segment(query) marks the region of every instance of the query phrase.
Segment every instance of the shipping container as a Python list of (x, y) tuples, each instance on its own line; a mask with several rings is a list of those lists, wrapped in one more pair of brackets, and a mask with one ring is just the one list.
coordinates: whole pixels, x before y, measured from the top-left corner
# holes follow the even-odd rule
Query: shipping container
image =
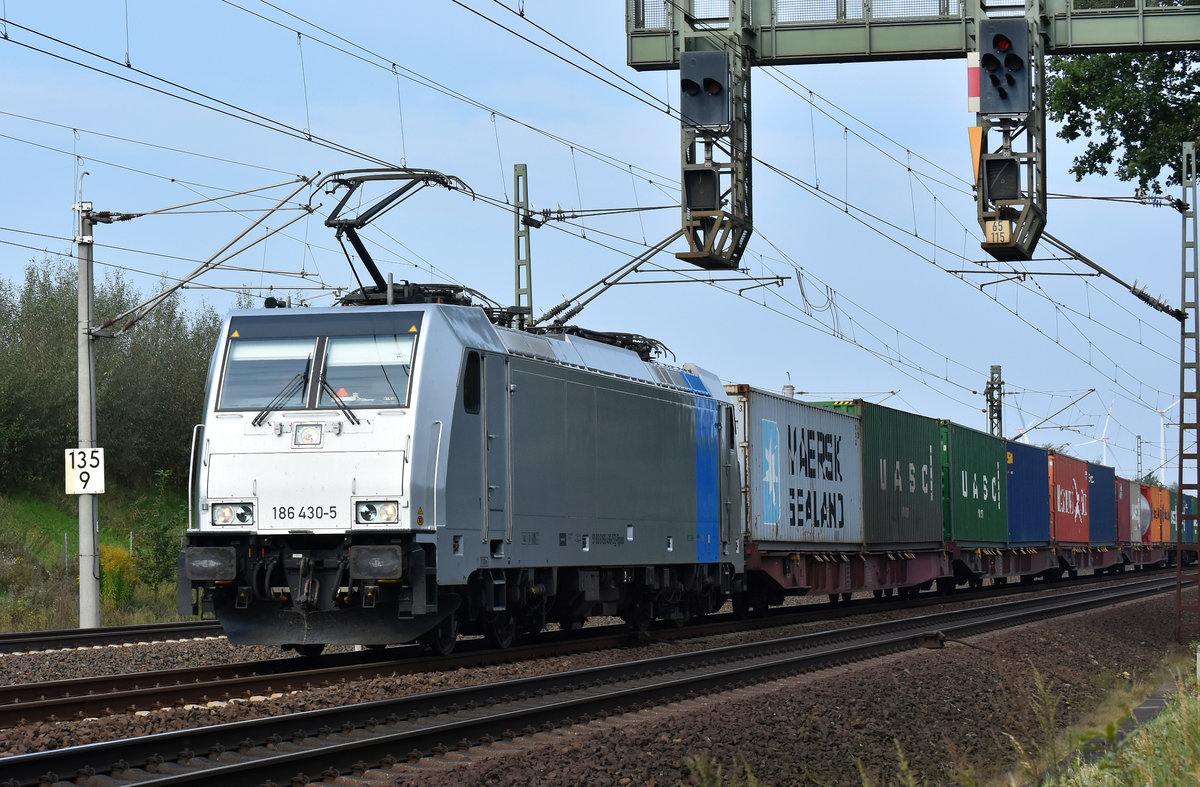
[(1118, 544), (1131, 544), (1132, 533), (1136, 532), (1132, 518), (1132, 513), (1136, 510), (1131, 503), (1137, 494), (1131, 495), (1131, 480), (1119, 477), (1115, 477), (1116, 526), (1116, 539)]
[(1131, 480), (1129, 484), (1130, 537), (1130, 544), (1149, 544), (1149, 529), (1151, 520), (1148, 513), (1142, 513), (1145, 505), (1145, 499), (1141, 492), (1140, 482)]
[(1178, 514), (1179, 510), (1179, 495), (1173, 490), (1169, 492), (1169, 525), (1167, 538), (1170, 544), (1177, 543), (1178, 537), (1177, 525), (1179, 520)]
[(726, 390), (735, 403), (735, 436), (741, 451), (743, 488), (747, 490), (746, 517), (750, 540), (761, 549), (826, 550), (832, 548), (861, 549), (864, 539), (862, 496), (862, 462), (860, 422), (857, 417), (743, 385), (727, 385)]
[(1048, 452), (1039, 447), (1007, 440), (1006, 446), (1008, 506), (1008, 543), (1012, 546), (1026, 546), (1049, 545), (1051, 537), (1051, 524)]
[(1115, 472), (1113, 468), (1095, 463), (1088, 463), (1087, 467), (1089, 484), (1089, 546), (1113, 546), (1117, 539), (1116, 487)]
[(942, 473), (944, 533), (945, 540), (961, 547), (1004, 546), (1008, 540), (1007, 466), (1005, 440), (943, 419), (940, 423), (942, 455)]
[(1058, 545), (1085, 546), (1089, 543), (1089, 502), (1088, 466), (1086, 462), (1051, 450), (1049, 454), (1050, 476), (1049, 483), (1052, 516), (1051, 525), (1052, 540)]
[(859, 417), (861, 426), (864, 541), (869, 549), (912, 549), (939, 546), (943, 537), (943, 507), (940, 465), (941, 442), (938, 422), (934, 419), (859, 400), (819, 403)]
[(1142, 536), (1141, 541), (1142, 545), (1150, 545), (1154, 541), (1156, 517), (1154, 512), (1152, 487), (1144, 485), (1139, 485), (1139, 499), (1140, 525)]
[(1143, 507), (1143, 517), (1149, 510), (1150, 524), (1148, 535), (1148, 542), (1155, 545), (1163, 545), (1168, 543), (1170, 532), (1170, 492), (1162, 487), (1142, 485), (1142, 493), (1146, 501)]
[[(1195, 519), (1189, 517), (1184, 519), (1184, 543), (1197, 543), (1197, 524)], [(1197, 512), (1197, 498), (1191, 495), (1184, 494), (1184, 513), (1188, 515), (1195, 515)]]

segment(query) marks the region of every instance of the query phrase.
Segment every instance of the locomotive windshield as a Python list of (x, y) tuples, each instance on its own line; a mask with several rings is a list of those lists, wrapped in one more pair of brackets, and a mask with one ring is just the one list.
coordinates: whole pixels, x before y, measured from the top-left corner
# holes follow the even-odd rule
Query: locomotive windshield
[(228, 351), (221, 377), (217, 406), (219, 410), (258, 410), (263, 414), (279, 410), (407, 407), (416, 340), (419, 333), (420, 315), (411, 313), (365, 314), (317, 315), (283, 319), (256, 316), (234, 317), (230, 327)]
[(260, 409), (280, 399), (275, 405), (276, 408), (296, 409), (304, 406), (307, 381), (314, 357), (315, 339), (236, 339), (231, 343), (223, 381), (220, 403), (220, 409)]
[(412, 335), (393, 335), (389, 336), (331, 337), (328, 342), (324, 370), (326, 386), (322, 386), (318, 408), (359, 407), (401, 407), (406, 405), (410, 371), (415, 340)]

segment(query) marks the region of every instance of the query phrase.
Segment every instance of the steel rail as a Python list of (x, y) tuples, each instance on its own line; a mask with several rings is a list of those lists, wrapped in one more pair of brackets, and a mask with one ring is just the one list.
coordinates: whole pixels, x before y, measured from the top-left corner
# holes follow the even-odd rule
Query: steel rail
[[(0, 729), (38, 720), (54, 721), (240, 697), (384, 676), (487, 666), (533, 658), (546, 658), (629, 645), (629, 635), (623, 626), (607, 626), (572, 632), (544, 632), (533, 641), (504, 650), (487, 649), (479, 640), (463, 641), (457, 654), (435, 658), (418, 646), (403, 646), (379, 651), (334, 653), (318, 657), (285, 658), (0, 686)], [(637, 635), (648, 641), (676, 641), (757, 629), (835, 620), (851, 616), (895, 612), (905, 609), (1031, 592), (1029, 586), (1007, 585), (984, 591), (973, 591), (944, 596), (929, 595), (915, 599), (862, 600), (834, 605), (811, 605), (773, 610), (761, 617), (747, 620), (716, 614), (684, 628), (665, 626)]]
[(394, 762), (414, 751), (418, 754), (537, 729), (665, 701), (694, 692), (713, 693), (750, 682), (759, 683), (804, 671), (938, 642), (1153, 595), (1174, 589), (1174, 577), (1150, 581), (918, 616), (902, 620), (675, 655), (262, 719), (257, 719), (0, 759), (4, 787), (25, 787), (76, 775), (105, 773), (114, 785), (127, 781), (160, 786), (219, 782), (225, 787), (312, 777), (361, 772), (380, 763)]
[(0, 655), (17, 651), (30, 651), (66, 648), (86, 647), (133, 642), (224, 636), (221, 624), (214, 620), (131, 625), (107, 626), (97, 628), (49, 630), (5, 633), (0, 634)]

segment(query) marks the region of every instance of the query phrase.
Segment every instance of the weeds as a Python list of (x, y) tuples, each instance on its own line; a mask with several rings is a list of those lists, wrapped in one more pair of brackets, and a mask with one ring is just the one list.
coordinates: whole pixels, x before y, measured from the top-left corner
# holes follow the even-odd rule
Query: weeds
[[(77, 627), (79, 621), (78, 554), (78, 517), (68, 509), (72, 500), (55, 498), (54, 503), (31, 499), (0, 497), (0, 631), (29, 631)], [(101, 567), (101, 620), (105, 625), (155, 622), (178, 619), (174, 606), (173, 577), (148, 584), (142, 577), (136, 558), (128, 550), (128, 536), (138, 519), (136, 505), (130, 503), (105, 515), (115, 526), (102, 528), (98, 550)], [(177, 555), (179, 535), (175, 533), (160, 541), (159, 551), (164, 553), (173, 548)], [(172, 529), (180, 525), (178, 514), (161, 517)], [(164, 489), (160, 486), (157, 497), (165, 509), (169, 506)], [(106, 508), (117, 509), (116, 496), (107, 501)], [(64, 554), (64, 535), (68, 545)]]
[(742, 762), (740, 768), (741, 773), (735, 772), (726, 778), (722, 765), (714, 761), (710, 753), (702, 752), (698, 755), (686, 758), (685, 763), (688, 769), (691, 783), (697, 787), (761, 787), (761, 783), (754, 775), (747, 764)]

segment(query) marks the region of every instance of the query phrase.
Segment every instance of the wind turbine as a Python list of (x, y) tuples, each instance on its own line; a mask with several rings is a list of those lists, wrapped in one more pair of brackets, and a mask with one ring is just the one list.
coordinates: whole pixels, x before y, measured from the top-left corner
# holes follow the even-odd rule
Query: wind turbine
[(1115, 397), (1110, 403), (1104, 424), (1101, 438), (1091, 440), (1079, 444), (1080, 447), (1100, 441), (1103, 445), (1102, 460), (1102, 464), (1108, 465), (1107, 454), (1107, 431), (1111, 417), (1111, 413), (1115, 402)]

